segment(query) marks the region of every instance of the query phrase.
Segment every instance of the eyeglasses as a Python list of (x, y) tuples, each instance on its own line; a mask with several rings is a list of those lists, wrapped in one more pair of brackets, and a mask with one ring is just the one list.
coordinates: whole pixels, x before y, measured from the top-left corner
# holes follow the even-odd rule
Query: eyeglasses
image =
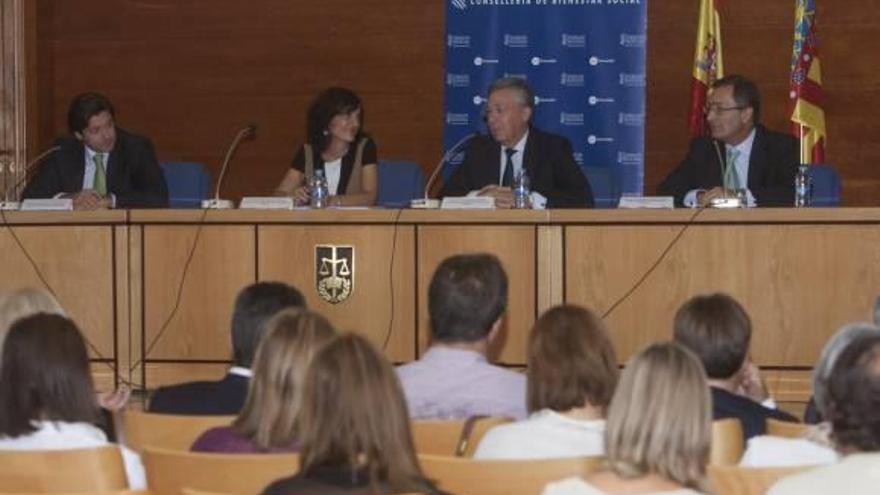
[(724, 107), (717, 105), (710, 105), (705, 107), (704, 107), (703, 111), (705, 115), (709, 115), (710, 113), (714, 113), (718, 114), (723, 113), (729, 111), (738, 110), (742, 110), (748, 107), (742, 106)]

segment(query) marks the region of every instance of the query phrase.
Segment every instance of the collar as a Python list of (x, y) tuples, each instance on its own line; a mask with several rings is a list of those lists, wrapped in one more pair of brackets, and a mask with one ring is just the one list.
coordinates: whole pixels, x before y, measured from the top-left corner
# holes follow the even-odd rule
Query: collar
[(480, 362), (487, 362), (486, 356), (479, 352), (472, 350), (459, 348), (449, 347), (442, 345), (432, 345), (425, 353), (420, 360), (423, 361), (455, 361), (462, 364)]
[(92, 149), (88, 146), (84, 144), (83, 145), (85, 156), (87, 163), (94, 163), (94, 157), (98, 152)]
[(251, 369), (237, 366), (233, 366), (228, 370), (228, 374), (249, 378), (253, 377), (253, 373)]
[(741, 142), (739, 144), (735, 145), (726, 144), (726, 150), (734, 149), (738, 152), (740, 157), (750, 157), (756, 134), (757, 127), (755, 125), (752, 129), (748, 136)]
[[(515, 149), (518, 153), (521, 158), (523, 155), (528, 136), (529, 136), (530, 130), (528, 127), (526, 131), (520, 140), (516, 144), (516, 145), (509, 149)], [(502, 144), (501, 146), (503, 150), (508, 148)]]

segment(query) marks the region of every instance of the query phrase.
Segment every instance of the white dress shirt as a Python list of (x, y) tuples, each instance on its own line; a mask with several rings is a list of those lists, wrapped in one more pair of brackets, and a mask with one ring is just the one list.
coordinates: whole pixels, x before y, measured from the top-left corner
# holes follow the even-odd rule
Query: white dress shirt
[(329, 195), (337, 195), (339, 194), (338, 190), (339, 180), (340, 182), (342, 157), (332, 161), (325, 162), (324, 167), (324, 171), (327, 182)]
[[(733, 164), (735, 167), (741, 184), (746, 193), (746, 206), (753, 207), (756, 205), (755, 199), (752, 193), (748, 188), (748, 178), (750, 157), (756, 133), (756, 129), (754, 127), (744, 141), (736, 145), (725, 144), (725, 156), (730, 156), (731, 150), (736, 150), (737, 154)], [(688, 207), (696, 207), (697, 203), (696, 198), (697, 194), (706, 191), (703, 189), (695, 189), (688, 192), (684, 198), (683, 204)]]

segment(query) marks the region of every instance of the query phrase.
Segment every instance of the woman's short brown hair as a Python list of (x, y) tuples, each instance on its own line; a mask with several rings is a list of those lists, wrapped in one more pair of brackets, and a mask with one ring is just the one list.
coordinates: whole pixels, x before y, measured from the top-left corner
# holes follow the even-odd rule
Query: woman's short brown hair
[(572, 305), (562, 305), (550, 309), (539, 318), (529, 336), (527, 355), (528, 371), (527, 402), (530, 413), (547, 408), (561, 412), (586, 405), (604, 408), (610, 403), (618, 378), (617, 358), (603, 322), (587, 309)]

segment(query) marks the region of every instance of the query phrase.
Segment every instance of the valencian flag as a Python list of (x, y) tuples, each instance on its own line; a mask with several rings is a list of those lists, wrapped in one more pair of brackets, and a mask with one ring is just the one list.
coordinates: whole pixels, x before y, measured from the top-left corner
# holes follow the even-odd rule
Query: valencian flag
[(700, 0), (699, 17), (693, 71), (691, 106), (689, 116), (689, 129), (691, 138), (708, 135), (709, 131), (704, 112), (708, 90), (715, 81), (723, 76), (723, 65), (720, 20), (718, 9), (721, 0)]
[(794, 39), (791, 63), (790, 96), (792, 110), (791, 117), (791, 131), (801, 141), (800, 163), (824, 163), (824, 148), (826, 132), (819, 50), (819, 40), (816, 29), (815, 18), (815, 0), (796, 0)]

